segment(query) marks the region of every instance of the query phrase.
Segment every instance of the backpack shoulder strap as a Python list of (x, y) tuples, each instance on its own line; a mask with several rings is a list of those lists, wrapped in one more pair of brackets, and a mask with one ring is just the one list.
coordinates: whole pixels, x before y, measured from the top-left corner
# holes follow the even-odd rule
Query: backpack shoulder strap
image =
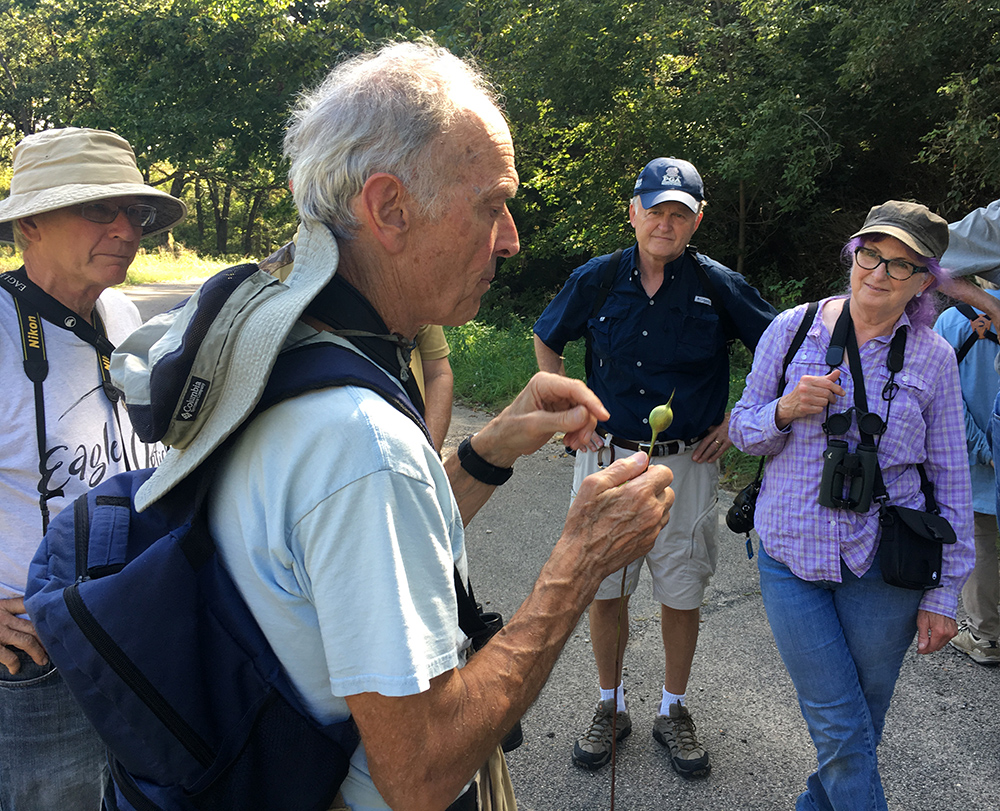
[[(589, 318), (595, 318), (603, 307), (609, 293), (613, 286), (620, 264), (623, 249), (619, 248), (610, 256), (609, 260), (601, 269), (600, 283)], [(585, 329), (585, 373), (588, 381), (591, 375), (592, 363), (592, 340), (589, 329)]]
[[(272, 371), (260, 401), (245, 425), (257, 414), (282, 401), (306, 392), (337, 386), (360, 386), (376, 392), (418, 426), (431, 446), (433, 442), (423, 418), (403, 392), (393, 385), (382, 371), (371, 361), (348, 348), (328, 342), (319, 342), (296, 348), (281, 354)], [(471, 638), (479, 638), (486, 630), (470, 586), (467, 592), (456, 567), (454, 577), (460, 629)]]
[(405, 394), (392, 384), (381, 370), (372, 361), (345, 347), (327, 342), (318, 342), (293, 349), (280, 354), (266, 385), (260, 401), (249, 419), (279, 402), (309, 391), (338, 386), (360, 386), (376, 392), (418, 426), (426, 438), (433, 444), (424, 420)]
[(723, 329), (729, 341), (735, 340), (739, 334), (733, 321), (725, 307), (720, 296), (705, 267), (698, 261), (695, 248), (688, 246), (687, 252), (694, 263), (702, 287), (722, 321)]
[(818, 310), (818, 302), (810, 302), (785, 355), (783, 360), (782, 379), (784, 381), (787, 370), (792, 360), (801, 346)]
[(971, 321), (976, 319), (978, 315), (974, 309), (968, 304), (964, 302), (959, 302), (954, 306), (961, 314)]
[(609, 260), (602, 269), (600, 280), (600, 284), (591, 313), (591, 318), (596, 317), (602, 308), (612, 287), (619, 267), (623, 249), (619, 248), (611, 255)]
[(983, 339), (989, 340), (995, 344), (1000, 343), (996, 332), (991, 329), (980, 332), (976, 327), (976, 322), (982, 318), (986, 318), (964, 302), (960, 302), (955, 305), (956, 310), (970, 321), (971, 333), (956, 350), (956, 361), (960, 364), (978, 340)]

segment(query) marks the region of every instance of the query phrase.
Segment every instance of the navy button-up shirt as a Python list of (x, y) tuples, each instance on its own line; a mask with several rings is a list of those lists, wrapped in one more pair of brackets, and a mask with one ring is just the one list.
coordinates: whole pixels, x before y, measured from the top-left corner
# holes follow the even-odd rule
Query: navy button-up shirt
[[(645, 293), (637, 265), (637, 245), (622, 252), (620, 265), (607, 299), (596, 317), (591, 317), (603, 270), (611, 255), (596, 257), (574, 271), (561, 290), (538, 319), (533, 330), (547, 347), (561, 355), (567, 343), (582, 337), (589, 329), (592, 341), (592, 368), (587, 382), (612, 414), (602, 426), (617, 437), (649, 442), (648, 413), (674, 393), (672, 425), (660, 439), (691, 439), (723, 420), (728, 397), (729, 377), (728, 340), (739, 338), (751, 351), (777, 312), (741, 276), (703, 255), (687, 251), (665, 267), (663, 284), (651, 298)], [(704, 267), (737, 334), (728, 336), (718, 312), (719, 303), (712, 302), (693, 265), (696, 260)]]

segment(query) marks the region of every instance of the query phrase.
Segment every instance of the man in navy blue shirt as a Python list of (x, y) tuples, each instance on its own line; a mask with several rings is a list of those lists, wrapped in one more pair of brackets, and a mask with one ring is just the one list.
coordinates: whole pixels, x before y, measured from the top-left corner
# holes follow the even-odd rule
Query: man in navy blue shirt
[[(586, 336), (588, 344), (587, 382), (612, 414), (592, 436), (588, 451), (576, 454), (573, 497), (586, 476), (617, 458), (650, 448), (649, 412), (673, 396), (673, 422), (651, 450), (652, 462), (667, 464), (673, 469), (676, 500), (668, 524), (645, 559), (653, 579), (653, 595), (661, 604), (661, 624), (666, 664), (660, 708), (653, 726), (653, 737), (670, 751), (672, 767), (684, 777), (704, 776), (710, 769), (709, 755), (698, 739), (685, 699), (699, 628), (699, 607), (716, 564), (718, 460), (731, 444), (728, 435), (729, 342), (738, 338), (752, 351), (776, 312), (743, 277), (688, 247), (703, 217), (704, 187), (696, 167), (684, 160), (658, 157), (647, 165), (637, 179), (628, 213), (637, 244), (615, 254), (598, 257), (575, 270), (534, 326), (534, 344), (540, 370), (566, 374), (561, 355), (566, 343)], [(620, 655), (616, 656), (621, 588), (629, 596), (637, 587), (642, 558), (603, 581), (588, 615), (600, 683), (600, 700), (590, 726), (574, 746), (573, 761), (587, 769), (598, 769), (610, 760), (613, 716), (617, 711), (616, 736), (620, 740), (632, 731), (621, 679), (621, 663), (628, 634), (627, 596), (620, 623)]]

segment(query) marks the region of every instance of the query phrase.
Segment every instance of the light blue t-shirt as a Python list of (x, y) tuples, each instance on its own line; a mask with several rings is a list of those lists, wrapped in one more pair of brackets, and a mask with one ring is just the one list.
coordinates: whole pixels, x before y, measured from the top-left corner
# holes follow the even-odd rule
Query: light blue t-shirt
[[(311, 392), (278, 404), (252, 422), (221, 467), (210, 501), (210, 527), (229, 571), (311, 712), (324, 723), (350, 715), (344, 697), (367, 691), (394, 697), (427, 691), (431, 679), (459, 666), (467, 640), (458, 625), (453, 576), (456, 564), (464, 579), (466, 570), (462, 519), (441, 461), (416, 425), (379, 395), (364, 388), (348, 387)], [(354, 756), (341, 793), (351, 809), (387, 809), (369, 775), (362, 745)]]
[[(994, 403), (1000, 384), (1000, 380), (994, 368), (1000, 346), (988, 340), (977, 340), (958, 367), (962, 390), (973, 497), (973, 509), (977, 512), (994, 515), (996, 511), (996, 486), (995, 469), (991, 466), (992, 452), (986, 433), (991, 423)], [(953, 307), (941, 313), (933, 328), (954, 347), (960, 348), (971, 332), (970, 320)], [(1000, 291), (990, 289), (989, 294), (1000, 300)], [(993, 332), (997, 331), (998, 325), (993, 325)]]
[(941, 265), (954, 276), (977, 275), (1000, 286), (1000, 200), (996, 200), (987, 206), (976, 209), (959, 221), (949, 224), (949, 245), (941, 260)]

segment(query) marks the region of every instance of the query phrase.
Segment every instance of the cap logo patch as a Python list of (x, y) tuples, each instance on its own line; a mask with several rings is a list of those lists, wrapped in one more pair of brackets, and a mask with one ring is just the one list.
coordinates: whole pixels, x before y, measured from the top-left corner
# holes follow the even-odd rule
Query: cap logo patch
[(682, 186), (682, 180), (679, 171), (676, 167), (671, 166), (666, 169), (662, 180), (661, 185), (666, 186)]

